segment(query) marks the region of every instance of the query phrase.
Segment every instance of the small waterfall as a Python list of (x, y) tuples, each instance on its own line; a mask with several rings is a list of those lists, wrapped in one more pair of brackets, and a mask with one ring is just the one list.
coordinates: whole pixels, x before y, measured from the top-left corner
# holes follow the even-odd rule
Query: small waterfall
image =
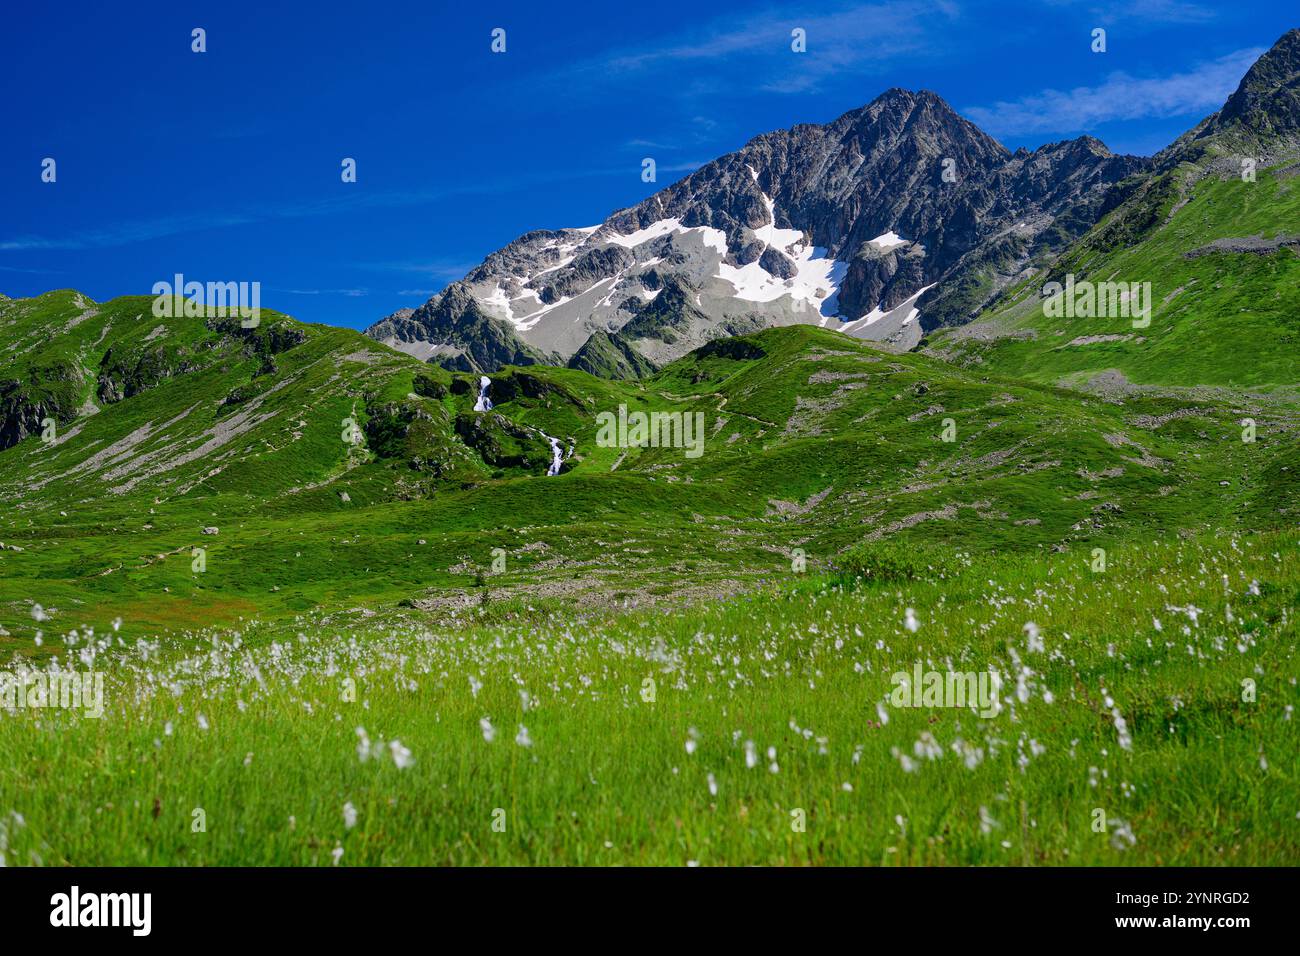
[(552, 462), (547, 472), (547, 476), (555, 476), (559, 474), (564, 458), (564, 453), (560, 440), (541, 432), (542, 436), (547, 439), (551, 447), (552, 453)]
[(473, 410), (479, 412), (492, 410), (494, 406), (491, 400), (488, 396), (488, 390), (492, 381), (486, 376), (480, 376), (480, 389), (476, 403)]

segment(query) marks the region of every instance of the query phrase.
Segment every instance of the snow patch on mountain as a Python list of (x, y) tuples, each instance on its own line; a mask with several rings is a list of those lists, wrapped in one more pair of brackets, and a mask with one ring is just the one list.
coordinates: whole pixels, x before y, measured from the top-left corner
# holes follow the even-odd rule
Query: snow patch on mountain
[(870, 243), (883, 251), (887, 251), (896, 247), (910, 244), (910, 240), (904, 239), (896, 233), (891, 230), (869, 241)]
[(498, 281), (492, 293), (481, 301), (490, 313), (497, 317), (503, 318), (513, 323), (515, 318), (511, 301), (505, 288)]
[[(775, 276), (762, 267), (758, 259), (740, 267), (720, 263), (718, 277), (734, 285), (736, 298), (756, 302), (772, 302), (786, 295), (791, 296), (799, 312), (807, 305), (813, 305), (813, 311), (824, 316), (835, 316), (838, 311), (838, 291), (848, 268), (847, 264), (826, 255), (827, 249), (811, 246), (802, 229), (781, 229), (776, 224), (776, 204), (765, 192), (761, 194), (768, 215), (768, 223), (753, 232), (769, 248), (774, 248), (789, 257), (794, 263), (796, 275), (788, 280)], [(758, 173), (749, 166), (753, 178), (757, 183)]]
[(917, 319), (920, 313), (915, 304), (923, 294), (935, 287), (933, 283), (922, 288), (894, 308), (885, 311), (879, 304), (870, 312), (856, 320), (847, 322), (839, 326), (838, 331), (864, 338), (865, 330), (887, 319), (899, 329), (905, 328)]
[(720, 230), (709, 227), (684, 227), (677, 217), (659, 220), (644, 228), (627, 235), (622, 235), (611, 231), (605, 238), (612, 243), (629, 249), (633, 249), (651, 240), (674, 233), (688, 234), (697, 233), (701, 235), (705, 244), (725, 256), (728, 252), (725, 234)]

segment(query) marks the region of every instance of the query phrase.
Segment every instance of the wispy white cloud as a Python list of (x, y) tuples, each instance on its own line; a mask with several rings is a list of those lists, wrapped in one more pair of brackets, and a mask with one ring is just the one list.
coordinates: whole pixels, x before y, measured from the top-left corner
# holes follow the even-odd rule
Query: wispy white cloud
[(121, 246), (190, 232), (245, 226), (276, 219), (311, 217), (354, 208), (403, 204), (440, 198), (440, 194), (396, 193), (355, 193), (273, 204), (241, 210), (213, 211), (125, 221), (102, 228), (75, 231), (63, 236), (45, 236), (29, 235), (0, 240), (0, 251), (70, 251)]
[(1148, 24), (1202, 24), (1216, 19), (1221, 13), (1208, 5), (1182, 0), (1125, 0), (1104, 5), (1100, 9), (1102, 18), (1114, 21), (1138, 21)]
[(214, 214), (209, 216), (174, 216), (127, 222), (100, 229), (80, 230), (65, 236), (22, 235), (0, 241), (0, 251), (47, 251), (80, 250), (124, 245), (207, 228), (220, 228), (244, 225), (257, 221), (255, 217), (247, 215)]
[(434, 279), (456, 279), (462, 277), (477, 266), (478, 262), (448, 259), (435, 261), (396, 261), (359, 263), (360, 268), (389, 272), (406, 273)]
[[(790, 56), (833, 55), (843, 63), (877, 60), (889, 53), (889, 44), (922, 38), (926, 21), (937, 12), (954, 15), (956, 4), (891, 0), (885, 2), (841, 4), (837, 8), (814, 14), (802, 14), (775, 8), (757, 11), (740, 21), (729, 17), (653, 48), (616, 53), (605, 59), (606, 68), (630, 70), (695, 60), (715, 60), (741, 54), (757, 53)], [(805, 30), (808, 53), (794, 54), (791, 48), (792, 29)]]
[(1093, 0), (1047, 0), (1050, 6), (1076, 8), (1087, 13), (1100, 25), (1107, 26), (1120, 23), (1141, 28), (1172, 24), (1203, 24), (1216, 19), (1221, 13), (1207, 5), (1187, 0), (1124, 0), (1100, 3)]
[[(926, 52), (937, 53), (935, 18), (950, 20), (960, 17), (959, 5), (949, 0), (882, 0), (873, 3), (841, 2), (814, 12), (800, 12), (787, 7), (763, 7), (744, 17), (721, 18), (650, 44), (614, 50), (567, 67), (563, 74), (642, 75), (651, 72), (726, 66), (741, 58), (753, 65), (742, 81), (731, 72), (724, 86), (741, 82), (770, 92), (797, 93), (812, 91), (827, 75), (877, 71), (892, 61)], [(689, 98), (703, 92), (716, 92), (718, 82), (695, 76), (692, 85), (675, 82), (676, 92)], [(792, 31), (798, 28), (806, 32), (806, 53), (792, 51)]]
[(0, 266), (0, 271), (18, 273), (37, 275), (47, 275), (64, 274), (59, 270), (54, 270), (39, 268)]
[(692, 160), (665, 165), (657, 165), (657, 173), (689, 173), (698, 169), (710, 161)]
[(368, 290), (364, 289), (277, 289), (272, 291), (274, 291), (286, 294), (299, 295), (340, 295), (350, 297), (363, 297), (368, 295)]
[(0, 251), (70, 251), (123, 246), (181, 234), (244, 226), (276, 220), (323, 216), (356, 209), (401, 208), (431, 204), (459, 197), (510, 194), (538, 186), (581, 180), (595, 176), (618, 176), (639, 175), (639, 165), (604, 168), (577, 168), (514, 174), (497, 179), (482, 177), (446, 188), (385, 191), (352, 191), (332, 196), (270, 204), (241, 210), (188, 214), (121, 222), (103, 228), (75, 231), (63, 236), (21, 235), (0, 240)]
[(1112, 73), (1101, 85), (1063, 90), (1049, 89), (1011, 101), (1000, 101), (988, 106), (973, 106), (962, 110), (965, 116), (992, 134), (1001, 136), (1088, 131), (1108, 122), (1207, 114), (1219, 108), (1264, 49), (1250, 48), (1234, 52), (1186, 71), (1158, 77), (1136, 78), (1123, 72)]

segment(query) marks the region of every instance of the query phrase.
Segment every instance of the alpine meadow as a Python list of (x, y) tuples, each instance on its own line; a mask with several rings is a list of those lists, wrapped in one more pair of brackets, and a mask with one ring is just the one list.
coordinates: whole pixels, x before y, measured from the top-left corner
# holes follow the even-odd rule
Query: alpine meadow
[[(1215, 101), (1142, 155), (1112, 152), (1083, 120), (1071, 128), (1026, 115), (1087, 84), (1042, 78), (1053, 96), (936, 84), (945, 94), (895, 85), (887, 68), (857, 76), (853, 109), (822, 90), (864, 54), (815, 66), (829, 27), (793, 14), (767, 28), (631, 51), (534, 84), (541, 112), (555, 82), (602, 113), (602, 88), (654, 73), (696, 157), (681, 163), (638, 139), (619, 173), (624, 207), (592, 217), (582, 184), (514, 157), (540, 209), (573, 207), (570, 223), (503, 211), (470, 161), (421, 185), (480, 205), (474, 228), (429, 215), (414, 234), (463, 247), (413, 298), (289, 293), (307, 283), (360, 284), (317, 243), (341, 242), (355, 264), (434, 256), (330, 215), (417, 217), (408, 183), (379, 192), (397, 163), (331, 132), (267, 150), (334, 200), (289, 200), (296, 238), (259, 242), (279, 221), (269, 212), (234, 212), (202, 242), (252, 267), (167, 252), (182, 236), (160, 180), (156, 209), (123, 227), (88, 221), (62, 240), (6, 222), (1, 234), (0, 364), (0, 866), (734, 866), (1281, 867), (1300, 861), (1300, 655), (1300, 29), (1260, 34)], [(717, 95), (710, 58), (754, 55), (768, 41), (811, 73), (744, 84), (747, 98), (805, 112), (796, 126), (752, 126), (723, 150), (699, 115)], [(41, 198), (67, 188), (111, 198), (114, 181), (44, 145), (33, 132), (13, 168)], [(243, 83), (182, 72), (223, 66), (230, 35), (177, 24), (176, 83)], [(538, 63), (528, 31), (506, 16), (460, 38), (478, 60)], [(214, 144), (213, 195), (237, 188), (239, 158), (278, 123), (269, 107)], [(1099, 63), (1110, 46), (1156, 42), (1121, 19), (1091, 34), (1071, 22), (1068, 43)], [(411, 151), (460, 150), (479, 127), (452, 123)], [(315, 262), (318, 277), (257, 271), (272, 257)], [(1192, 77), (1203, 59), (1169, 48), (1169, 70)], [(355, 323), (312, 313), (334, 301), (359, 311)], [(149, 252), (147, 283), (129, 269), (135, 242)], [(873, 32), (901, 12), (862, 12)], [(610, 86), (611, 111), (642, 109)], [(1099, 71), (1097, 90), (1138, 81)], [(1157, 118), (1155, 94), (1129, 114)]]

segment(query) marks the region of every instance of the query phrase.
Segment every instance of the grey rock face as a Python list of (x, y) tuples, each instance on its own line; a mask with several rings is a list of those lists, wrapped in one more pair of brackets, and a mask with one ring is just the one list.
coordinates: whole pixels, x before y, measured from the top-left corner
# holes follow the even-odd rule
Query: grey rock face
[(553, 357), (537, 351), (522, 340), (506, 325), (495, 321), (483, 311), (477, 300), (464, 283), (453, 284), (415, 311), (401, 310), (367, 330), (373, 338), (416, 356), (445, 364), (457, 370), (472, 371), (495, 369), (503, 365), (554, 364)]
[(1292, 29), (1285, 34), (1253, 65), (1222, 109), (1207, 123), (1202, 135), (1208, 136), (1220, 133), (1234, 126), (1240, 126), (1262, 139), (1280, 139), (1293, 144), (1300, 136), (1300, 29)]
[(1027, 268), (1058, 250), (1097, 221), (1111, 186), (1148, 165), (1142, 158), (1115, 156), (1089, 136), (1013, 154), (956, 113), (935, 93), (891, 89), (870, 104), (824, 125), (803, 125), (766, 134), (591, 228), (532, 231), (489, 257), (476, 269), (410, 315), (394, 314), (368, 330), (371, 336), (430, 359), (467, 361), (488, 372), (508, 363), (562, 362), (577, 354), (594, 334), (616, 334), (657, 365), (718, 337), (767, 326), (806, 322), (910, 348), (927, 328), (967, 321)]

